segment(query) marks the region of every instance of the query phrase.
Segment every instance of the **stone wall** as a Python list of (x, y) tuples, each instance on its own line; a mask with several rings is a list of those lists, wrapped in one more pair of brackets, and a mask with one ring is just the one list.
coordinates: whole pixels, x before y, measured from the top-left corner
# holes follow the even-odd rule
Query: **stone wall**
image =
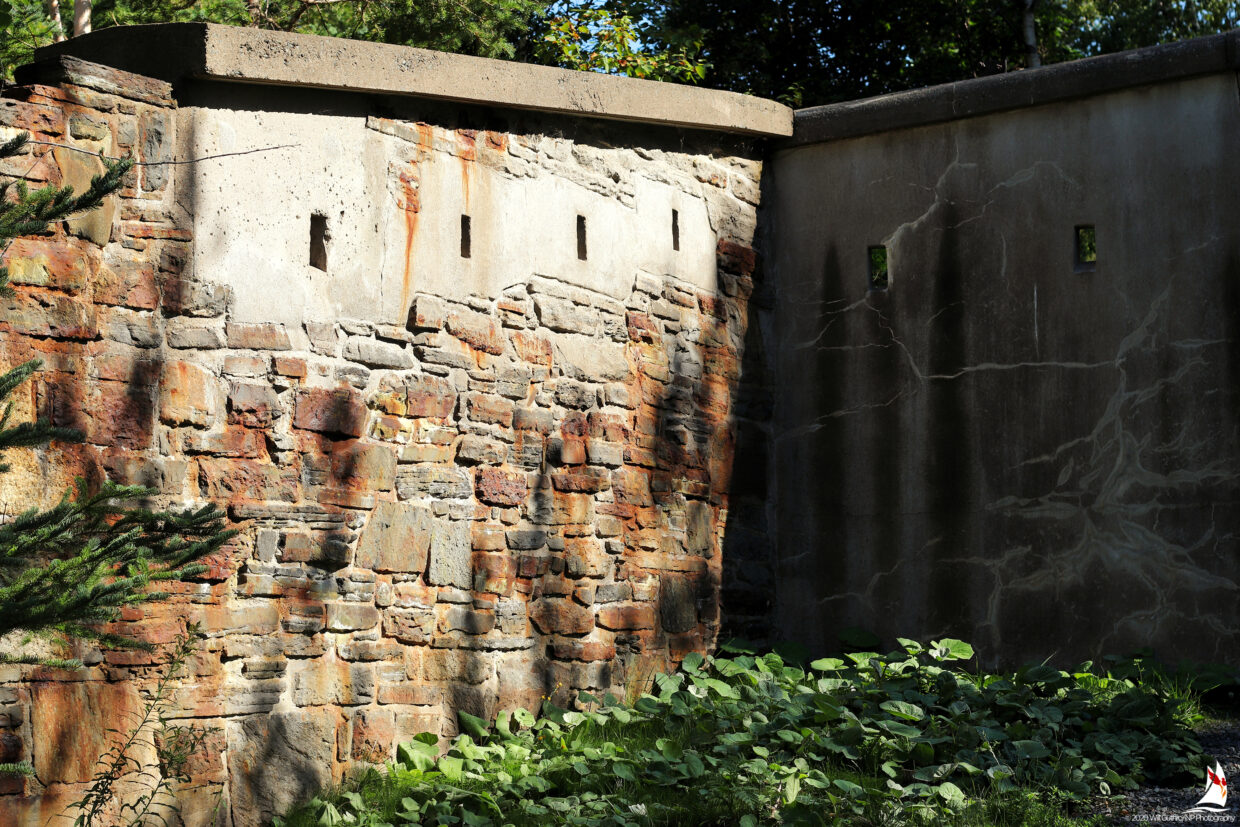
[[(240, 533), (203, 574), (164, 602), (126, 611), (112, 630), (163, 645), (193, 621), (208, 635), (173, 695), (174, 717), (217, 727), (180, 796), (186, 822), (252, 825), (335, 780), (353, 763), (382, 761), (417, 731), (454, 734), (457, 709), (488, 717), (501, 708), (573, 703), (578, 690), (632, 691), (691, 651), (709, 651), (720, 631), (721, 551), (728, 527), (738, 420), (763, 418), (762, 390), (739, 391), (756, 269), (753, 241), (761, 164), (751, 142), (704, 133), (598, 125), (566, 118), (392, 101), (356, 103), (339, 127), (369, 135), (391, 150), (365, 194), (384, 229), (373, 239), (386, 255), (378, 267), (349, 269), (348, 228), (333, 205), (295, 205), (296, 254), (263, 240), (283, 224), (224, 220), (258, 167), (233, 166), (218, 136), (256, 128), (277, 145), (282, 138), (262, 115), (215, 114), (202, 102), (220, 90), (198, 87), (179, 109), (162, 82), (61, 58), (0, 99), (0, 138), (27, 129), (40, 141), (113, 154), (133, 152), (146, 163), (102, 210), (42, 237), (18, 240), (5, 255), (19, 293), (0, 319), (5, 364), (37, 356), (45, 362), (21, 407), (85, 431), (86, 444), (29, 452), (0, 482), (13, 505), (53, 500), (74, 475), (148, 484), (161, 504), (218, 502)], [(35, 778), (5, 781), (0, 822), (41, 825), (81, 792), (111, 727), (123, 727), (160, 670), (160, 653), (86, 650), (87, 669), (71, 672), (12, 666), (0, 670), (6, 720), (0, 760), (33, 760)], [(607, 220), (592, 217), (589, 252), (568, 245), (496, 284), (483, 230), (514, 202), (501, 199), (471, 207), (437, 203), (427, 180), (449, 164), (458, 180), (571, 197), (566, 216), (598, 209), (630, 222), (646, 192), (658, 191), (664, 238), (624, 238), (626, 245), (660, 244), (656, 267), (636, 249), (607, 258)], [(9, 170), (54, 183), (77, 182), (94, 158), (40, 145)], [(313, 208), (328, 221), (326, 270), (303, 258)], [(480, 256), (478, 281), (412, 279), (436, 266), (447, 270)], [(424, 230), (447, 214), (451, 228), (467, 213), (476, 221), (468, 257), (462, 238)], [(287, 208), (283, 167), (267, 170), (267, 214)], [(221, 236), (258, 238), (238, 260)], [(330, 161), (327, 154), (292, 157), (293, 168)], [(539, 227), (529, 227), (525, 243), (540, 245)]]

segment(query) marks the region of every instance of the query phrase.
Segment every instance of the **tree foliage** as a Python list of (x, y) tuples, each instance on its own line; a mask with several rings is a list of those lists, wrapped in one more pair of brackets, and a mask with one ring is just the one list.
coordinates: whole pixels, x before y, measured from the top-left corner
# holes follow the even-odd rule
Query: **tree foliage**
[[(156, 493), (145, 488), (106, 483), (96, 492), (81, 483), (50, 510), (31, 509), (0, 522), (0, 635), (18, 632), (97, 640), (110, 646), (147, 647), (135, 640), (99, 632), (97, 625), (115, 619), (123, 607), (166, 597), (150, 587), (160, 582), (183, 579), (204, 570), (196, 561), (219, 548), (233, 533), (224, 529), (223, 514), (211, 505), (179, 511), (153, 511), (128, 504)], [(16, 237), (43, 233), (50, 224), (100, 205), (104, 197), (119, 188), (130, 161), (105, 161), (105, 169), (80, 196), (69, 187), (46, 186), (32, 192), (22, 180), (0, 180), (0, 254)], [(77, 431), (55, 427), (46, 420), (13, 424), (11, 394), (39, 368), (39, 361), (29, 361), (0, 375), (0, 457), (7, 450), (40, 447), (52, 440), (73, 441), (82, 439)], [(18, 156), (30, 140), (23, 133), (0, 146), (0, 160)], [(75, 665), (72, 661), (38, 659), (24, 654), (6, 653), (0, 660)], [(0, 266), (0, 295), (12, 295), (7, 269)], [(10, 468), (0, 461), (0, 473)]]
[(692, 38), (701, 39), (703, 59), (710, 64), (704, 84), (781, 99), (797, 105), (820, 104), (998, 73), (1024, 67), (1029, 63), (1024, 15), (1032, 13), (1037, 62), (1050, 63), (1220, 32), (1238, 25), (1240, 3), (1236, 0), (922, 0), (640, 0), (618, 0), (635, 17), (649, 20), (647, 44), (656, 49)]
[(543, 22), (545, 31), (536, 48), (536, 56), (544, 62), (568, 68), (656, 80), (689, 83), (697, 83), (705, 77), (708, 66), (701, 58), (701, 39), (693, 36), (684, 37), (654, 49), (650, 44), (654, 23), (648, 16), (635, 19), (631, 11), (621, 4), (556, 2)]
[[(856, 98), (1220, 32), (1240, 24), (1240, 0), (94, 0), (94, 26), (183, 21), (201, 21), (360, 39), (490, 57), (547, 63), (571, 68), (707, 85), (766, 96), (804, 105)], [(0, 0), (0, 71), (8, 72), (53, 35), (42, 0)]]
[(95, 26), (166, 22), (207, 22), (392, 43), (495, 58), (528, 57), (531, 51), (530, 35), (535, 20), (546, 8), (550, 0), (335, 0), (326, 3), (321, 0), (95, 0)]

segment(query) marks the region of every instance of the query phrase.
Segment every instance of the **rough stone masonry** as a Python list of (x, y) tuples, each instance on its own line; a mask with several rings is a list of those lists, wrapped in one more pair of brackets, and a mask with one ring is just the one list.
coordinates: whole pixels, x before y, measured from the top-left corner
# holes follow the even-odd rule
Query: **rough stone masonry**
[[(39, 68), (0, 99), (0, 140), (23, 130), (42, 142), (2, 172), (42, 183), (82, 185), (100, 165), (92, 153), (132, 154), (142, 163), (103, 208), (39, 237), (16, 240), (5, 257), (18, 292), (0, 314), (0, 345), (6, 367), (37, 357), (44, 363), (20, 407), (86, 433), (85, 443), (33, 452), (1, 480), (5, 502), (23, 507), (57, 498), (75, 476), (149, 485), (162, 505), (211, 501), (225, 508), (239, 535), (196, 581), (174, 586), (171, 600), (124, 612), (113, 631), (165, 645), (193, 621), (207, 634), (173, 695), (171, 715), (216, 728), (177, 792), (186, 824), (257, 825), (363, 762), (381, 762), (416, 732), (455, 733), (457, 709), (488, 718), (503, 708), (573, 703), (578, 690), (630, 692), (692, 651), (707, 651), (719, 634), (723, 538), (734, 471), (761, 478), (763, 468), (733, 469), (737, 428), (761, 431), (768, 406), (759, 385), (739, 390), (757, 271), (753, 243), (760, 163), (749, 139), (539, 115), (401, 103), (349, 121), (389, 149), (367, 185), (380, 228), (370, 241), (335, 212), (313, 216), (278, 197), (255, 205), (224, 189), (250, 173), (223, 172), (225, 157), (175, 167), (176, 148), (245, 127), (209, 120), (206, 106), (180, 115), (169, 84), (67, 57)], [(42, 825), (80, 795), (114, 728), (124, 728), (161, 671), (161, 654), (87, 650), (82, 671), (0, 666), (0, 761), (31, 760), (34, 777), (1, 779), (0, 823)], [(569, 241), (577, 215), (577, 246), (532, 255), (530, 268), (487, 293), (458, 278), (437, 287), (430, 272), (493, 256), (487, 275), (514, 264), (512, 248), (487, 248), (486, 227), (522, 217), (511, 193), (543, 187), (543, 207), (564, 195)], [(665, 236), (625, 240), (624, 263), (658, 244), (666, 261), (692, 257), (692, 278), (668, 268), (609, 269), (606, 238), (644, 209), (656, 184)], [(280, 226), (220, 214), (224, 204), (261, 213), (294, 212), (298, 252), (290, 262)], [(371, 270), (340, 274), (365, 244), (387, 250)], [(533, 249), (549, 237), (535, 226), (513, 236)], [(446, 206), (434, 194), (464, 187), (466, 203)], [(256, 238), (259, 251), (216, 236), (228, 233)], [(456, 187), (434, 187), (444, 168), (457, 170)], [(506, 196), (479, 204), (486, 187), (507, 187)], [(264, 277), (284, 272), (291, 278), (255, 292)]]

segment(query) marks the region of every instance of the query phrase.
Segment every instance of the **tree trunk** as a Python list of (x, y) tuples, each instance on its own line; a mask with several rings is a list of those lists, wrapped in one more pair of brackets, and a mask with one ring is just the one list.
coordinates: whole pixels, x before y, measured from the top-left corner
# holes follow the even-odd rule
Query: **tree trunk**
[(251, 26), (258, 26), (261, 12), (260, 7), (260, 0), (246, 0), (246, 6), (249, 16)]
[(74, 19), (74, 36), (79, 36), (91, 32), (92, 0), (75, 0)]
[(46, 7), (47, 13), (53, 25), (53, 36), (54, 42), (61, 42), (66, 39), (65, 32), (61, 16), (60, 9), (59, 0), (46, 0)]
[(1039, 68), (1042, 64), (1038, 47), (1035, 10), (1039, 0), (1023, 0), (1022, 31), (1024, 43), (1026, 47), (1026, 68)]

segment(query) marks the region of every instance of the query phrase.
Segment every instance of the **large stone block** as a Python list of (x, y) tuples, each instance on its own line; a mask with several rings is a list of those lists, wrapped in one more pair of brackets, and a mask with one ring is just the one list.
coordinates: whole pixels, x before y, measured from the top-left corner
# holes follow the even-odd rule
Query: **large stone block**
[(229, 415), (229, 422), (253, 428), (266, 428), (283, 413), (280, 407), (279, 398), (274, 389), (265, 384), (233, 382), (231, 386), (228, 399)]
[(283, 813), (294, 804), (310, 798), (332, 782), (332, 771), (336, 740), (336, 711), (328, 709), (305, 709), (251, 717), (228, 723), (228, 755), (234, 827), (260, 827), (269, 823), (272, 817)]
[(301, 391), (296, 397), (293, 424), (298, 428), (324, 433), (336, 433), (359, 438), (364, 432), (367, 416), (367, 409), (358, 393), (349, 388), (327, 389), (314, 388)]
[(427, 508), (404, 503), (382, 502), (376, 507), (362, 535), (356, 555), (356, 566), (376, 571), (421, 574), (426, 567), (434, 522), (431, 512)]
[(296, 675), (293, 688), (293, 701), (298, 706), (320, 706), (325, 705), (352, 706), (373, 703), (375, 693), (375, 674), (373, 664), (357, 663), (321, 658), (306, 663)]
[(553, 633), (575, 635), (586, 634), (594, 628), (595, 619), (592, 610), (566, 599), (558, 598), (547, 598), (530, 603), (529, 615), (536, 627), (545, 634)]
[(433, 610), (429, 608), (411, 608), (394, 607), (383, 610), (383, 634), (404, 643), (419, 645), (429, 643), (433, 633), (435, 620)]
[(159, 385), (159, 417), (164, 423), (174, 425), (188, 424), (203, 427), (209, 426), (215, 419), (217, 408), (217, 379), (212, 373), (197, 365), (181, 361), (173, 361), (164, 366)]
[(450, 521), (441, 519), (433, 522), (429, 553), (430, 557), (426, 580), (431, 584), (445, 586), (449, 585), (468, 590), (472, 585), (472, 545), (470, 524), (465, 521)]
[(385, 445), (356, 442), (348, 442), (335, 445), (331, 453), (331, 485), (352, 490), (369, 491), (390, 491), (395, 484), (396, 466), (396, 456), (393, 450)]
[[(71, 186), (75, 193), (84, 193), (89, 190), (92, 178), (105, 172), (102, 162), (90, 154), (74, 151), (66, 147), (55, 147), (52, 153), (61, 174), (61, 186)], [(108, 244), (117, 211), (117, 195), (111, 195), (103, 199), (100, 207), (65, 221), (69, 232), (101, 246)]]
[(394, 712), (390, 709), (366, 708), (358, 711), (352, 719), (352, 745), (351, 756), (353, 760), (375, 764), (383, 762), (391, 757), (396, 732)]
[(600, 607), (598, 618), (599, 625), (607, 629), (629, 631), (655, 628), (655, 608), (648, 604), (619, 604)]
[(399, 496), (403, 499), (426, 497), (438, 499), (459, 499), (468, 497), (473, 492), (469, 472), (462, 468), (420, 465), (398, 470), (396, 486)]
[(659, 590), (659, 611), (663, 628), (673, 634), (691, 631), (698, 623), (698, 615), (696, 599), (696, 591), (693, 581), (685, 577), (672, 575), (665, 575), (661, 578)]
[(476, 491), (478, 498), (484, 502), (496, 505), (509, 506), (520, 505), (525, 499), (528, 492), (525, 472), (510, 472), (497, 468), (483, 467), (476, 470)]
[(267, 350), (291, 350), (291, 343), (286, 330), (282, 325), (266, 323), (248, 324), (229, 322), (226, 326), (226, 336), (228, 347), (240, 349)]
[(378, 625), (380, 621), (380, 615), (378, 609), (372, 604), (366, 603), (341, 601), (326, 604), (326, 629), (331, 632), (346, 632), (370, 629)]
[(688, 503), (686, 507), (686, 552), (706, 557), (712, 557), (714, 552), (716, 534), (714, 520), (714, 513), (708, 502), (694, 500)]
[(496, 355), (503, 354), (506, 343), (501, 326), (493, 317), (480, 313), (462, 309), (455, 310), (448, 314), (446, 322), (447, 330), (454, 336), (477, 350)]
[[(117, 737), (109, 728), (123, 728), (142, 713), (142, 701), (132, 683), (113, 684), (95, 681), (34, 683), (31, 692), (31, 756), (37, 778), (44, 784), (86, 782), (91, 780), (98, 760)], [(135, 758), (145, 763), (152, 762), (155, 758), (152, 750), (140, 748)]]

